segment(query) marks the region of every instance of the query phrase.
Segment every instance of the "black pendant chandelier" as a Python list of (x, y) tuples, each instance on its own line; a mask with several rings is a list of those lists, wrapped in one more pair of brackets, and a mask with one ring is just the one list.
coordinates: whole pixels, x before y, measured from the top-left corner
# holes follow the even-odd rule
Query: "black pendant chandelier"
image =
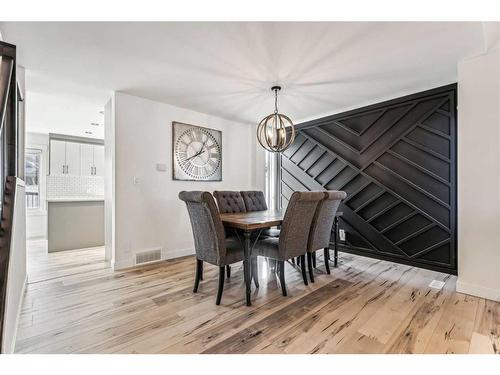
[(263, 118), (260, 122), (257, 128), (257, 139), (262, 147), (271, 152), (282, 152), (288, 148), (293, 142), (295, 138), (295, 131), (294, 126), (290, 118), (287, 116), (278, 112), (277, 101), (278, 92), (282, 88), (279, 86), (274, 86), (270, 89), (275, 92), (275, 109), (273, 113)]

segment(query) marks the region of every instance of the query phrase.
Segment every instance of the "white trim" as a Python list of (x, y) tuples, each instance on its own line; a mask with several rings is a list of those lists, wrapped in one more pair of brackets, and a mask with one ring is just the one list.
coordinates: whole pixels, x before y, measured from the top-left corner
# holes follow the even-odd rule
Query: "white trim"
[(474, 284), (467, 283), (458, 280), (456, 284), (456, 291), (462, 293), (471, 295), (487, 299), (500, 302), (500, 290), (486, 287)]
[(19, 300), (18, 308), (17, 309), (16, 320), (15, 322), (13, 335), (11, 343), (11, 348), (6, 348), (8, 354), (13, 354), (15, 349), (16, 342), (21, 312), (22, 307), (24, 299), (24, 297), (27, 285), (28, 275), (26, 274), (21, 291), (21, 297)]
[(179, 249), (171, 251), (167, 251), (166, 253), (165, 260), (169, 259), (173, 259), (186, 256), (193, 255), (195, 254), (195, 249), (193, 248), (186, 248), (184, 249)]
[[(181, 249), (166, 251), (162, 251), (162, 259), (154, 262), (150, 262), (142, 264), (136, 265), (134, 263), (135, 252), (133, 253), (133, 257), (128, 260), (119, 261), (115, 261), (113, 265), (114, 270), (120, 271), (131, 268), (138, 268), (144, 265), (144, 266), (149, 265), (167, 260), (174, 259), (195, 254), (195, 250), (192, 248), (184, 248), (186, 249)], [(140, 250), (144, 252), (144, 249)], [(155, 247), (151, 249), (156, 249)]]

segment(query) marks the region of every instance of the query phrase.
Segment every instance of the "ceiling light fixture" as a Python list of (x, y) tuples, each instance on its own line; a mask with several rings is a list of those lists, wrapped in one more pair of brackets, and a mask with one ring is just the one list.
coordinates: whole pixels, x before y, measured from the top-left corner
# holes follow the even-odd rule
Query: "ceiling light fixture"
[(91, 122), (90, 125), (93, 126), (99, 126), (100, 124), (95, 122)]
[(282, 88), (279, 86), (274, 86), (270, 89), (275, 92), (275, 109), (273, 113), (263, 118), (260, 122), (257, 128), (257, 139), (262, 147), (271, 152), (282, 152), (288, 148), (293, 142), (295, 138), (295, 131), (294, 126), (290, 118), (287, 116), (278, 112), (277, 100), (278, 92)]

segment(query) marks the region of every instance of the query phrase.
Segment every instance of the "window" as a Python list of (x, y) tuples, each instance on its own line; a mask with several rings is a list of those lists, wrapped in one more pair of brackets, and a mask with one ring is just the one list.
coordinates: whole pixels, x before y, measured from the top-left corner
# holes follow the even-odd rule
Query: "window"
[(26, 197), (26, 207), (29, 209), (40, 209), (40, 176), (41, 160), (42, 150), (38, 149), (26, 149), (25, 168), (25, 175)]

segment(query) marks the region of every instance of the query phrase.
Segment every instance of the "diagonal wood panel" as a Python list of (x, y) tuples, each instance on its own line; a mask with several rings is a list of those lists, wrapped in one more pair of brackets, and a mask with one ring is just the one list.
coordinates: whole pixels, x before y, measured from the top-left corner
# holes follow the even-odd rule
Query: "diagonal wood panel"
[(297, 136), (293, 145), (280, 156), (280, 194), (282, 207), (286, 205), (291, 194), (298, 190), (345, 190), (349, 196), (340, 207), (344, 213), (339, 226), (346, 231), (346, 240), (342, 247), (347, 251), (452, 273), (456, 272), (456, 85), (447, 86), (313, 121), (297, 126)]

